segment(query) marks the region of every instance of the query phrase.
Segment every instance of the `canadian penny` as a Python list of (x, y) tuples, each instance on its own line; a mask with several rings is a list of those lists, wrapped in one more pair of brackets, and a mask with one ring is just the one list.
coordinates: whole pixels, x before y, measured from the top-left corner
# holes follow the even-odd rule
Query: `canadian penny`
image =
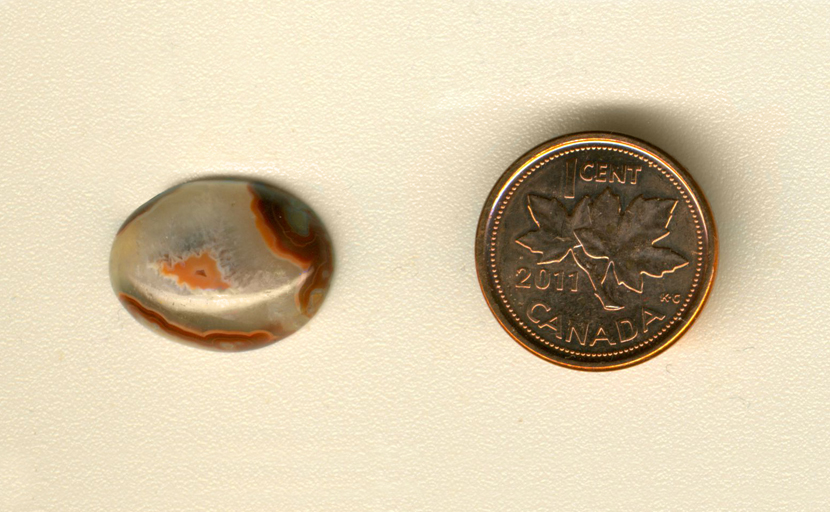
[(680, 338), (699, 314), (712, 287), (717, 264), (717, 237), (713, 218), (702, 192), (688, 173), (669, 155), (643, 141), (612, 133), (579, 133), (558, 138), (536, 147), (516, 161), (496, 183), (482, 211), (477, 231), (476, 258), (478, 277), (489, 308), (507, 332), (524, 347), (548, 361), (571, 368), (587, 370), (607, 370), (628, 367), (658, 354)]

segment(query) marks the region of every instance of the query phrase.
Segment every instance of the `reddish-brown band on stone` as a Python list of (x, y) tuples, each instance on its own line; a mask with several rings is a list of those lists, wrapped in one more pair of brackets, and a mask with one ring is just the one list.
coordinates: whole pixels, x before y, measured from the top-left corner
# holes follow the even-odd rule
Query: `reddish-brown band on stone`
[(265, 331), (255, 331), (249, 332), (214, 330), (202, 332), (196, 332), (170, 322), (160, 313), (144, 306), (136, 299), (122, 292), (118, 297), (121, 302), (128, 311), (135, 316), (142, 318), (148, 322), (157, 326), (165, 332), (178, 338), (197, 343), (206, 347), (227, 350), (229, 349), (218, 344), (223, 343), (230, 343), (234, 345), (233, 350), (243, 350), (257, 348), (276, 341), (285, 335), (277, 337), (272, 333)]
[(256, 217), (256, 226), (266, 243), (277, 256), (288, 260), (300, 267), (306, 275), (297, 295), (297, 301), (302, 313), (311, 316), (314, 312), (315, 304), (310, 304), (314, 290), (325, 290), (331, 277), (333, 264), (330, 246), (323, 226), (313, 214), (308, 214), (308, 232), (305, 236), (296, 232), (289, 223), (279, 201), (270, 201), (263, 197), (253, 185), (248, 185), (253, 198), (250, 208)]

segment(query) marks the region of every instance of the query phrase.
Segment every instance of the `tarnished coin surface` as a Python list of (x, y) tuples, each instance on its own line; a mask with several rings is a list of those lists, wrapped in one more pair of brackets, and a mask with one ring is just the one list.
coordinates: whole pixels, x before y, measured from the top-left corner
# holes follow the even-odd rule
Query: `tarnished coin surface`
[(486, 201), (478, 226), (476, 249), (477, 271), (482, 289), (490, 308), (505, 330), (524, 347), (550, 362), (583, 370), (608, 370), (634, 365), (664, 350), (686, 331), (702, 308), (712, 286), (717, 262), (717, 237), (712, 216), (703, 194), (687, 172), (667, 154), (637, 139), (610, 133), (579, 133), (550, 141), (526, 153), (503, 174)]

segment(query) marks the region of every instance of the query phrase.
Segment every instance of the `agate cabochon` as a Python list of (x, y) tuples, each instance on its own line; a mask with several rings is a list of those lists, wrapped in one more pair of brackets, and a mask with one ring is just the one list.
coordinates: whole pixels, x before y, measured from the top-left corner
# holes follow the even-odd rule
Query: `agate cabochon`
[(266, 184), (241, 180), (215, 179), (194, 181), (169, 189), (138, 208), (121, 227), (113, 244), (110, 260), (110, 274), (114, 290), (122, 304), (140, 322), (177, 341), (214, 350), (237, 351), (262, 347), (294, 333), (314, 315), (325, 297), (333, 270), (333, 257), (330, 239), (321, 221), (307, 205), (292, 195)]

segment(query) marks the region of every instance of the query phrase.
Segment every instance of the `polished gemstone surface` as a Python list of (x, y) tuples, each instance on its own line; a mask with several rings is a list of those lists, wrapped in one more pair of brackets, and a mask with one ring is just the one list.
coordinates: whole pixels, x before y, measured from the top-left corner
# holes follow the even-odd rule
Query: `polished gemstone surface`
[(169, 189), (138, 208), (121, 227), (113, 244), (110, 261), (110, 274), (114, 291), (127, 310), (143, 324), (177, 341), (214, 350), (235, 351), (257, 348), (277, 341), (297, 331), (315, 314), (325, 297), (333, 270), (333, 257), (330, 239), (321, 221), (307, 205), (292, 195), (264, 183), (229, 179), (196, 180)]

